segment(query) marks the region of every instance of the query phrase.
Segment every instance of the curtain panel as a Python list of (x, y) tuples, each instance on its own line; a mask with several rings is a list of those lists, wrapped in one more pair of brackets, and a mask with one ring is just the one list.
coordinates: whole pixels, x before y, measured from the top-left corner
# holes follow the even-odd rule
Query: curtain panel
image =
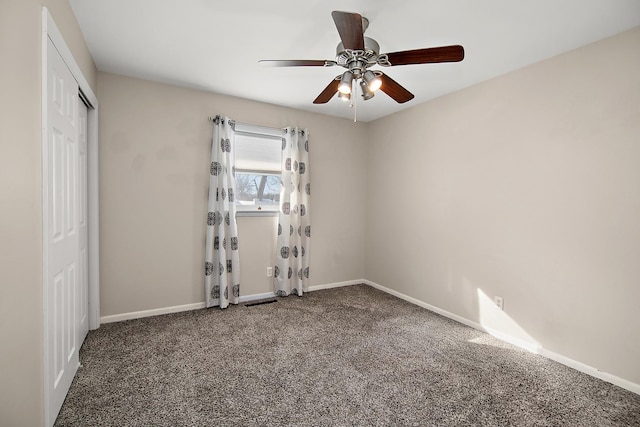
[(300, 296), (308, 290), (309, 272), (310, 239), (311, 235), (310, 208), (309, 151), (309, 134), (307, 129), (289, 127), (283, 129), (282, 150), (282, 180), (276, 254), (276, 261), (274, 269), (274, 286), (276, 295), (283, 296), (294, 294)]
[(228, 307), (229, 303), (238, 305), (240, 292), (239, 271), (238, 238), (234, 195), (235, 191), (235, 170), (234, 166), (235, 156), (235, 121), (226, 117), (216, 116), (213, 120), (213, 135), (211, 149), (210, 178), (206, 235), (205, 264), (205, 299), (206, 307), (218, 306), (222, 308)]

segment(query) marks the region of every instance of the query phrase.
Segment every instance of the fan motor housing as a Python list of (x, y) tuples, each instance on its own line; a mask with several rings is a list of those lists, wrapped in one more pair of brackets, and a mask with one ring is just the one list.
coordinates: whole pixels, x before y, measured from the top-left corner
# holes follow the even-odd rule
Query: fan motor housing
[(375, 64), (380, 50), (379, 44), (373, 39), (368, 37), (364, 37), (364, 50), (357, 50), (345, 49), (343, 43), (339, 43), (336, 49), (336, 60), (337, 64), (347, 68), (349, 68), (349, 64), (355, 61), (363, 62), (371, 65)]

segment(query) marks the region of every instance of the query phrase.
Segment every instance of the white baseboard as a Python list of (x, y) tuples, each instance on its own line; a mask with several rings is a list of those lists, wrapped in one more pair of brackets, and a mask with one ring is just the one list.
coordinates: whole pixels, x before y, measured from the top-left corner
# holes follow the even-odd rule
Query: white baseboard
[(359, 280), (354, 280), (325, 284), (310, 286), (308, 289), (309, 292), (340, 287), (355, 285), (360, 284), (365, 284), (365, 279), (357, 279)]
[[(204, 302), (195, 303), (147, 310), (119, 314), (100, 317), (101, 323), (109, 323), (148, 317), (166, 314), (201, 309), (206, 307)], [(308, 291), (314, 291), (358, 284), (365, 283), (364, 280), (354, 280), (348, 281), (310, 286)], [(243, 303), (251, 301), (275, 297), (273, 292), (254, 294), (239, 297), (239, 303)]]
[(456, 321), (486, 333), (504, 341), (524, 349), (528, 351), (548, 358), (569, 367), (625, 389), (640, 395), (640, 385), (608, 373), (599, 370), (593, 367), (577, 361), (543, 348), (536, 344), (531, 343), (490, 328), (484, 327), (478, 323), (442, 309), (378, 284), (369, 280), (364, 280), (358, 283), (363, 283), (382, 291)]
[(539, 354), (564, 365), (572, 368), (620, 387), (637, 394), (640, 395), (640, 384), (634, 383), (628, 380), (624, 379), (590, 366), (543, 348), (540, 348)]
[(194, 310), (205, 308), (205, 302), (201, 302), (199, 303), (187, 304), (183, 305), (160, 308), (119, 314), (106, 316), (101, 317), (101, 324), (123, 321), (154, 316), (165, 314)]
[[(101, 323), (109, 323), (142, 318), (160, 315), (201, 309), (205, 308), (205, 302), (201, 302), (197, 303), (183, 305), (166, 307), (162, 308), (139, 311), (101, 317)], [(257, 294), (241, 296), (238, 303), (242, 303), (256, 300), (270, 298), (275, 296), (273, 292)]]

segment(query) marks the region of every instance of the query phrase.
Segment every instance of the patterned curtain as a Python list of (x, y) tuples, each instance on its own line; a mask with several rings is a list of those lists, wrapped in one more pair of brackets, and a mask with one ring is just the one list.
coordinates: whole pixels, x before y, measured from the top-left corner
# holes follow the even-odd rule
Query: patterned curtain
[(290, 128), (283, 129), (284, 135), (282, 142), (282, 186), (280, 196), (280, 205), (276, 257), (276, 264), (274, 270), (274, 284), (276, 296), (284, 296), (295, 294), (300, 296), (308, 289), (309, 273), (309, 247), (311, 231), (310, 218), (309, 143), (307, 129)]
[(218, 306), (225, 309), (230, 303), (238, 305), (240, 288), (239, 281), (239, 265), (237, 227), (235, 216), (234, 192), (235, 188), (234, 166), (235, 152), (234, 144), (235, 122), (226, 117), (216, 116), (214, 121), (211, 151), (210, 181), (206, 238), (205, 263), (205, 297), (206, 307)]

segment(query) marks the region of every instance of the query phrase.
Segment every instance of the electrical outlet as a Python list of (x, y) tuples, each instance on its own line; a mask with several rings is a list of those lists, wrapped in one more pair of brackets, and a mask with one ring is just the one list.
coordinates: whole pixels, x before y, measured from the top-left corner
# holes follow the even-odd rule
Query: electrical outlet
[(499, 310), (503, 310), (504, 308), (504, 301), (503, 297), (497, 296), (496, 297), (495, 295), (494, 300), (496, 306)]
[(267, 267), (267, 277), (272, 277), (273, 273), (273, 267)]

